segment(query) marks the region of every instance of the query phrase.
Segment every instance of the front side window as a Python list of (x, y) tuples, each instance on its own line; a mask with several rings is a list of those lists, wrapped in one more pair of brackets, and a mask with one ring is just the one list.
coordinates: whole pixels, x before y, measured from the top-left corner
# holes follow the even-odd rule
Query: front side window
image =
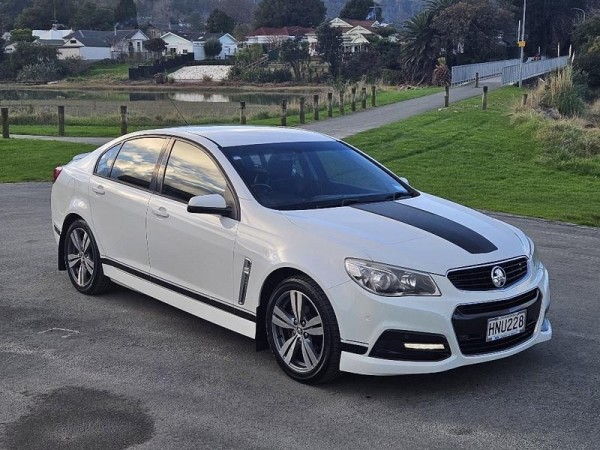
[(125, 142), (116, 158), (110, 173), (110, 178), (129, 184), (147, 189), (149, 189), (154, 171), (165, 142), (165, 138), (152, 137), (148, 138), (133, 139)]
[(224, 195), (226, 187), (226, 182), (218, 166), (203, 150), (198, 147), (183, 141), (176, 141), (171, 152), (165, 171), (162, 190), (162, 194), (187, 203), (189, 199), (195, 196), (211, 194), (219, 194)]

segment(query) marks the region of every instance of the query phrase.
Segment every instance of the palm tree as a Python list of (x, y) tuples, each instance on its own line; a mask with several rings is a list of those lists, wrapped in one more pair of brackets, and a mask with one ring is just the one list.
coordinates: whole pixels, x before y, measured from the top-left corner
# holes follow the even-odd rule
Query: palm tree
[(404, 42), (404, 49), (402, 61), (408, 77), (414, 81), (419, 83), (430, 78), (436, 63), (437, 49), (434, 44), (434, 31), (431, 26), (434, 14), (427, 9), (406, 22), (402, 31), (402, 38)]

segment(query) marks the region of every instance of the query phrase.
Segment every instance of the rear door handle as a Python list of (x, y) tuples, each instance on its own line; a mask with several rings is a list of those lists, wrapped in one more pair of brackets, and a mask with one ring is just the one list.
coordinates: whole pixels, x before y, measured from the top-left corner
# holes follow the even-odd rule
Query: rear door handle
[(102, 185), (98, 185), (96, 186), (92, 186), (92, 191), (99, 195), (104, 195), (105, 193), (104, 187)]
[(152, 211), (155, 216), (162, 218), (167, 218), (169, 217), (169, 213), (167, 211), (164, 207), (161, 207), (157, 208), (153, 208)]

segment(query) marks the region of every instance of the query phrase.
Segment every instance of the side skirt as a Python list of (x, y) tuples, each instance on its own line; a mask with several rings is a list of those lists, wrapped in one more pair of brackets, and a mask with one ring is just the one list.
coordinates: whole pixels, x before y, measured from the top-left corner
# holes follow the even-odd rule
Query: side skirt
[(147, 295), (198, 317), (253, 339), (255, 338), (256, 327), (256, 323), (213, 306), (211, 306), (202, 302), (131, 274), (111, 265), (102, 264), (104, 274), (115, 282), (126, 287)]

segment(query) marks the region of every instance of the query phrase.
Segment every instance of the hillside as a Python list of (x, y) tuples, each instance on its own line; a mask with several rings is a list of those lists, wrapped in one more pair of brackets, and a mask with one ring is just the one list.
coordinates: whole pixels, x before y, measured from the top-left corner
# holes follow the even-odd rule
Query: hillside
[[(252, 8), (261, 0), (135, 0), (138, 12), (138, 20), (140, 24), (155, 23), (179, 22), (196, 23), (205, 19), (215, 7), (221, 9), (231, 16), (239, 23), (247, 23), (252, 21)], [(0, 30), (5, 31), (10, 30), (16, 18), (21, 14), (24, 9), (36, 5), (37, 12), (29, 17), (37, 17), (37, 23), (45, 23), (47, 18), (49, 28), (53, 14), (52, 3), (47, 0), (0, 0)], [(385, 20), (399, 27), (403, 22), (419, 12), (426, 0), (379, 0)], [(77, 7), (79, 0), (63, 0), (62, 7), (56, 10), (58, 20), (68, 25), (68, 18)], [(327, 10), (327, 18), (337, 17), (347, 0), (324, 0)], [(119, 0), (98, 0), (94, 2), (97, 6), (103, 6), (114, 8)]]

